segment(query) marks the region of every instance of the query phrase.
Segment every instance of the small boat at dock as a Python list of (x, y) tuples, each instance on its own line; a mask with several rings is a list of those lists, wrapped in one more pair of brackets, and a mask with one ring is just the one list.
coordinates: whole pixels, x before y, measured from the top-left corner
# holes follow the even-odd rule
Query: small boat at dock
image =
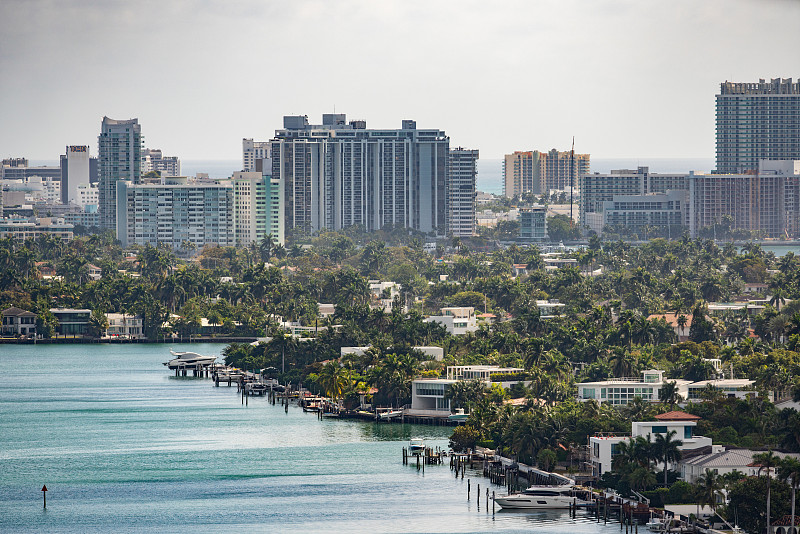
[(415, 454), (420, 454), (424, 451), (425, 447), (423, 438), (411, 438), (409, 446), (409, 451), (412, 455)]
[(392, 419), (402, 417), (404, 413), (402, 409), (386, 409), (383, 411), (378, 411), (378, 419), (388, 421)]
[(460, 409), (456, 409), (456, 412), (448, 416), (448, 420), (452, 421), (461, 422), (466, 421), (469, 415), (464, 412), (466, 411), (462, 408), (458, 408)]

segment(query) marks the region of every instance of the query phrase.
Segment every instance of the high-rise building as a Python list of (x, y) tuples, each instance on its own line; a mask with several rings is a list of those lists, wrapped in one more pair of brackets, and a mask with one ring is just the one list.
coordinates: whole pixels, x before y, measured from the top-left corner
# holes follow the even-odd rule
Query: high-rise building
[(115, 120), (104, 116), (101, 127), (101, 132), (98, 138), (99, 205), (101, 229), (113, 229), (117, 227), (116, 221), (117, 211), (117, 197), (116, 190), (117, 182), (124, 180), (135, 184), (139, 182), (142, 174), (142, 155), (144, 139), (138, 119), (122, 120)]
[(397, 130), (367, 130), (365, 120), (347, 123), (344, 114), (325, 114), (322, 125), (310, 125), (306, 116), (284, 116), (284, 128), (277, 131), (271, 143), (272, 177), (280, 181), (284, 194), (285, 228), (287, 233), (306, 235), (324, 228), (335, 230), (354, 225), (362, 225), (366, 231), (372, 231), (391, 225), (444, 235), (447, 230), (449, 137), (441, 130), (417, 130), (415, 121), (405, 120)]
[(270, 234), (277, 244), (285, 244), (282, 212), (281, 208), (283, 199), (281, 193), (279, 180), (273, 179), (269, 173), (255, 172), (235, 172), (232, 177), (234, 189), (234, 203), (235, 237), (237, 245), (247, 245), (254, 242), (260, 242)]
[(664, 174), (650, 173), (648, 167), (640, 167), (636, 170), (617, 170), (607, 174), (589, 174), (581, 177), (580, 221), (583, 226), (600, 233), (607, 227), (626, 228), (639, 234), (647, 234), (649, 228), (659, 228), (659, 235), (676, 237), (687, 230), (691, 237), (710, 235), (714, 228), (728, 225), (728, 230), (742, 230), (759, 234), (764, 237), (797, 237), (800, 233), (800, 160), (762, 160), (757, 172), (734, 174)]
[(270, 157), (270, 141), (255, 141), (251, 138), (243, 138), (243, 172), (260, 172), (264, 169), (257, 168), (262, 161)]
[(768, 82), (762, 79), (757, 83), (743, 83), (725, 82), (720, 84), (720, 92), (716, 96), (716, 172), (722, 174), (742, 173), (757, 170), (760, 159), (787, 160), (800, 158), (800, 83), (778, 78)]
[(217, 181), (194, 180), (186, 177), (167, 177), (161, 182), (135, 184), (130, 181), (120, 180), (117, 185), (117, 237), (125, 248), (133, 244), (158, 246), (162, 244), (177, 250), (189, 247), (201, 248), (208, 243), (223, 246), (233, 246), (235, 242), (234, 211), (234, 186), (229, 180)]
[(527, 193), (538, 195), (551, 191), (564, 191), (573, 186), (578, 187), (579, 177), (590, 172), (590, 155), (552, 149), (547, 152), (539, 151), (515, 152), (504, 157), (504, 195), (509, 198)]
[(142, 164), (142, 175), (155, 171), (159, 173), (161, 177), (174, 176), (181, 176), (181, 167), (179, 158), (175, 156), (163, 156), (161, 149), (145, 149), (143, 153)]
[(61, 156), (61, 203), (66, 204), (72, 203), (79, 204), (79, 189), (82, 185), (88, 187), (90, 183), (91, 160), (89, 146), (83, 145), (66, 146), (66, 154)]
[(474, 236), (476, 229), (476, 214), (475, 210), (476, 194), (477, 161), (480, 153), (477, 149), (465, 149), (460, 147), (449, 151), (448, 187), (447, 204), (448, 208), (447, 219), (447, 234), (452, 236), (465, 237)]

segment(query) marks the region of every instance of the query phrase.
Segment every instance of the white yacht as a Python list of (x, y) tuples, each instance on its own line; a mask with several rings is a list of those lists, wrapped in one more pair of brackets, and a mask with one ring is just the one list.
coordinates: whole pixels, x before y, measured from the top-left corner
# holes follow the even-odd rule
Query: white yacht
[(193, 352), (183, 351), (185, 352), (175, 352), (170, 349), (170, 352), (173, 357), (170, 361), (163, 363), (171, 370), (185, 367), (189, 367), (197, 365), (209, 365), (214, 363), (217, 357), (213, 356), (206, 356)]
[(575, 496), (573, 485), (561, 485), (555, 486), (552, 485), (548, 486), (531, 486), (522, 492), (502, 497), (497, 497), (493, 500), (504, 509), (567, 509), (574, 504), (581, 505), (589, 504), (588, 502)]

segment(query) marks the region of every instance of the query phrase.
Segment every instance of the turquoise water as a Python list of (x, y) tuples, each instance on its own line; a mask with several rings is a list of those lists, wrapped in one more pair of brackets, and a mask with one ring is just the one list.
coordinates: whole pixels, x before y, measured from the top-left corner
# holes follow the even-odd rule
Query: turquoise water
[[(208, 379), (176, 378), (160, 364), (168, 359), (168, 345), (0, 346), (0, 531), (17, 532), (213, 532), (224, 531), (287, 532), (447, 532), (522, 531), (592, 533), (618, 531), (618, 526), (600, 527), (585, 513), (572, 520), (566, 512), (488, 514), (483, 501), (479, 509), (474, 500), (475, 484), (487, 485), (487, 480), (472, 477), (473, 501), (466, 501), (467, 479), (455, 479), (447, 465), (427, 467), (424, 474), (413, 466), (402, 466), (401, 450), (411, 436), (424, 436), (430, 445), (446, 447), (450, 428), (407, 425), (381, 425), (358, 421), (321, 421), (293, 405), (287, 411), (256, 397), (243, 407), (235, 388), (215, 388)], [(207, 354), (219, 354), (224, 345), (185, 345), (188, 349)], [(47, 484), (47, 510), (42, 509), (41, 485)]]

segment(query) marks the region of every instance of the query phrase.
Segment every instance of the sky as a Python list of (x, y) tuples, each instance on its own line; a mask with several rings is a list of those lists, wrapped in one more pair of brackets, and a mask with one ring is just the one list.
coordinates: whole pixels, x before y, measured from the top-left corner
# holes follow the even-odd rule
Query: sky
[(714, 97), (722, 81), (755, 82), (760, 78), (800, 77), (800, 0), (522, 0), (518, 1), (428, 0), (208, 0), (204, 1), (2, 0), (0, 4), (0, 156), (56, 161), (66, 145), (87, 143), (95, 156), (102, 117), (139, 119), (147, 146), (187, 160), (240, 160), (242, 137), (269, 140), (286, 115), (308, 115), (310, 123), (321, 123), (321, 114), (335, 112), (366, 121), (369, 128), (399, 128), (403, 119), (416, 119), (418, 127), (446, 130), (452, 145), (480, 149), (481, 158), (493, 159), (516, 150), (569, 149), (573, 135), (576, 150), (600, 158), (714, 158)]

